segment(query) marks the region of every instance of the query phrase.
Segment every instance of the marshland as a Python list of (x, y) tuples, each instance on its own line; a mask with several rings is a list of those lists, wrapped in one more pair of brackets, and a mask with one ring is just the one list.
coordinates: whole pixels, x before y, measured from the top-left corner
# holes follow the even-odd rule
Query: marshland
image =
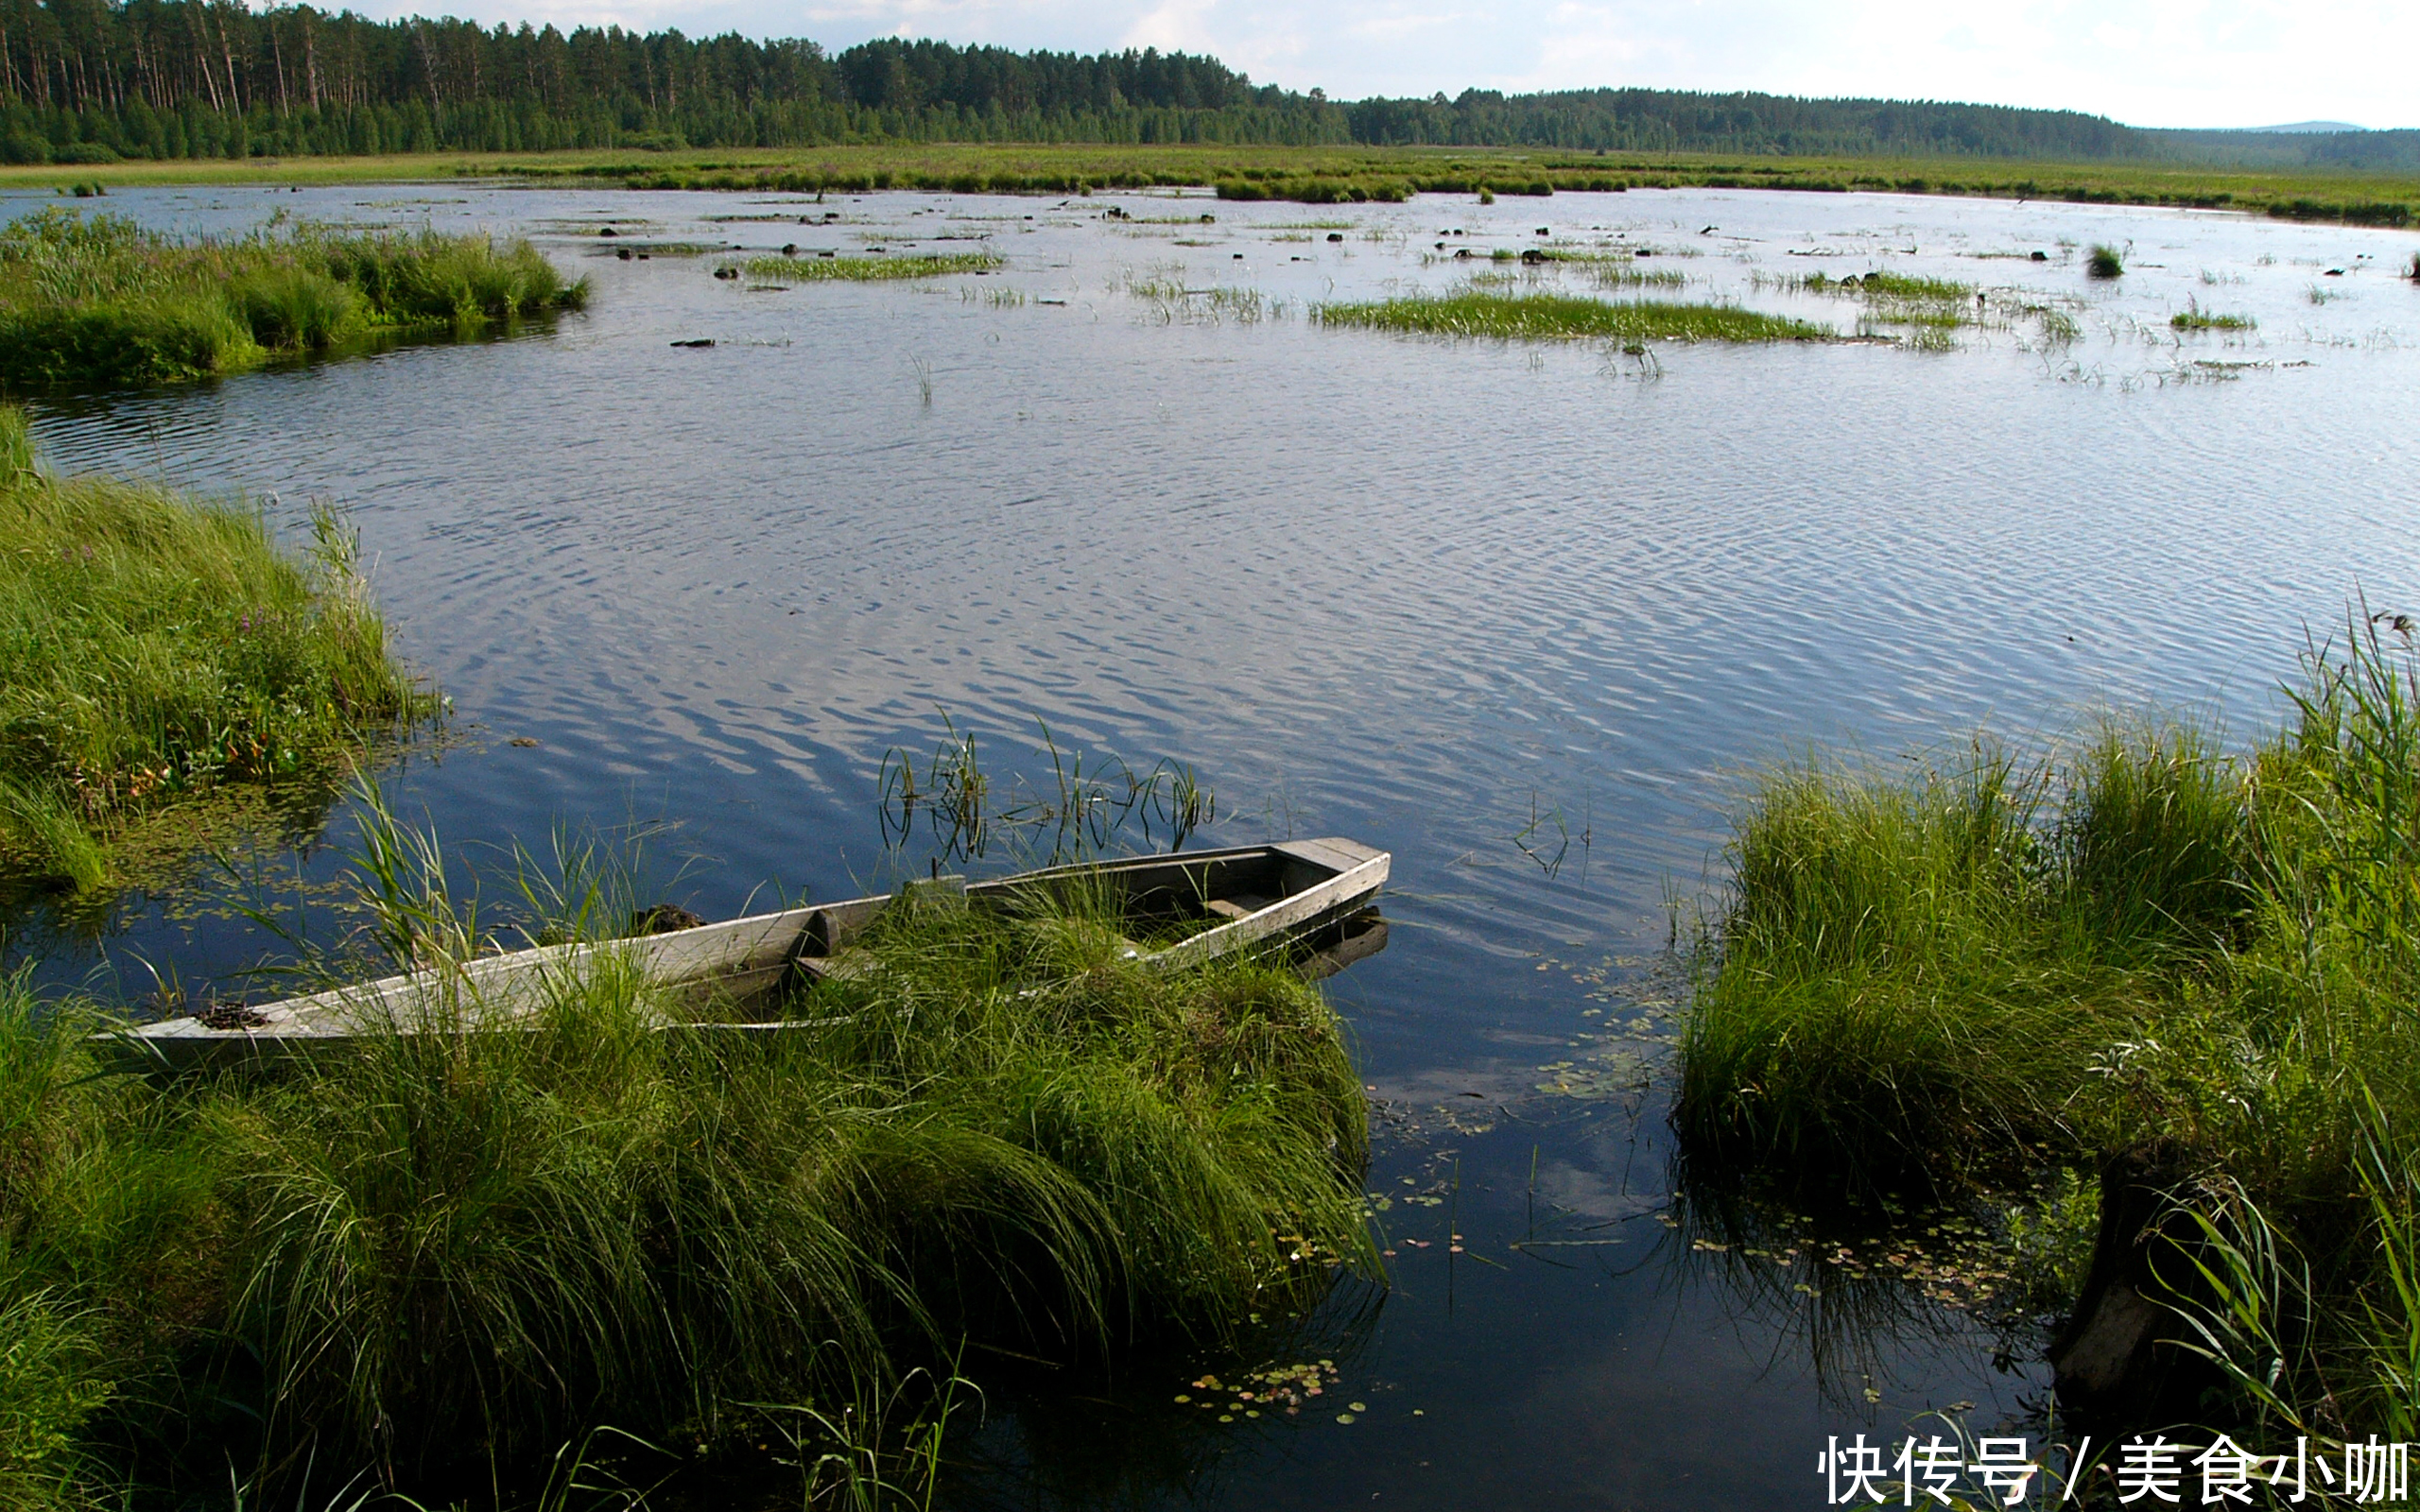
[[(126, 1363), (105, 1397), (71, 1369), (23, 1388), (73, 1409), (58, 1453), (191, 1486), (228, 1455), (127, 1437), (164, 1390), (217, 1393), (245, 1477), (309, 1464), (316, 1505), (367, 1467), (435, 1503), (496, 1500), (362, 1432), (373, 1400), (551, 1361), (544, 1389), (488, 1393), (512, 1501), (570, 1479), (689, 1497), (793, 1504), (834, 1421), (887, 1414), (886, 1476), (950, 1504), (1463, 1504), (1452, 1468), (1487, 1463), (1508, 1505), (1806, 1504), (1826, 1435), (2061, 1433), (2041, 1352), (2083, 1278), (2100, 1158), (2164, 1135), (2200, 1153), (2227, 1236), (2335, 1260), (2390, 1227), (2360, 1199), (2310, 1214), (2403, 1150), (2390, 1014), (2394, 939), (2362, 920), (2297, 956), (2292, 923), (2358, 892), (2350, 765), (2367, 730), (2314, 662), (2394, 674), (2420, 589), (2402, 560), (2420, 326), (2409, 233), (2215, 211), (1693, 187), (1312, 206), (1171, 190), (1027, 194), (608, 188), (541, 182), (130, 187), (85, 203), (181, 239), (253, 237), (280, 209), (332, 236), (526, 238), (587, 307), (464, 340), (447, 329), (166, 387), (25, 392), (35, 455), (60, 476), (104, 473), (256, 520), (305, 581), (327, 518), (403, 675), (450, 713), (359, 747), (383, 797), (322, 782), (323, 814), (214, 839), (173, 875), (43, 891), (14, 905), (9, 958), (43, 1003), (230, 999), (283, 990), (254, 966), (372, 940), (380, 912), (349, 884), (369, 839), (435, 831), (451, 907), (544, 933), (561, 827), (645, 836), (603, 919), (669, 901), (712, 918), (926, 875), (943, 842), (885, 826), (885, 773), (968, 735), (1001, 807), (1058, 802), (1067, 764), (1186, 762), (1219, 799), (1192, 845), (1341, 833), (1394, 852), (1390, 946), (1319, 988), (1265, 974), (1103, 1011), (1055, 996), (1004, 1023), (978, 987), (1074, 976), (1084, 930), (1012, 922), (924, 987), (937, 1032), (804, 1043), (798, 1069), (703, 1067), (591, 992), (562, 1034), (196, 1095), (80, 1074), (41, 1013), (11, 1022), (71, 1163), (56, 1175), (27, 1335)], [(1030, 1182), (1024, 1316), (976, 1307), (855, 1328), (838, 1271), (814, 1314), (664, 1236), (766, 1234), (814, 1216), (769, 1187), (780, 1139), (688, 1142), (695, 1125), (855, 1133), (910, 1162), (896, 1089), (938, 1089), (931, 1140), (977, 1143)], [(461, 1365), (278, 1353), (268, 1321), (377, 1343), (406, 1302), (374, 1251), (339, 1304), (307, 1226), (263, 1227), (277, 1192), (333, 1191), (375, 1123), (440, 1081), (493, 1092), (430, 1134), (642, 1252), (569, 1242), (461, 1259), (481, 1328), (552, 1330), (540, 1347), (447, 1332)], [(2351, 1261), (2306, 1279), (2333, 1331), (2286, 1353), (2287, 1404), (2323, 1435), (2374, 1418), (2392, 1290)], [(1103, 1188), (1075, 1145), (1035, 1146), (1025, 1088), (1070, 1087), (1176, 1108), (1199, 1143), (1098, 1149), (1140, 1184)], [(1389, 302), (1810, 327), (1833, 340), (1690, 340), (1681, 328), (1385, 330), (1334, 317)], [(1892, 924), (1843, 967), (1767, 884), (1817, 852), (1841, 858), (1825, 906)], [(816, 1264), (914, 1248), (870, 1201)], [(1758, 1027), (1788, 1010), (1867, 1053), (1795, 1061)], [(293, 1391), (313, 1421), (256, 1413), (269, 1372), (340, 1367), (345, 1384)], [(942, 868), (1011, 870), (1051, 839), (1015, 827)], [(638, 1326), (671, 1286), (714, 1289), (677, 1340)], [(883, 280), (814, 276), (815, 262), (974, 258)], [(1145, 1211), (1230, 1236), (1172, 1263)], [(832, 1383), (849, 1350), (881, 1351), (872, 1402)], [(176, 1301), (128, 1339), (125, 1274)], [(480, 1462), (490, 1428), (423, 1415)], [(1181, 1165), (1211, 1205), (1147, 1197)], [(2282, 1114), (2215, 1074), (2274, 1075)], [(714, 249), (623, 261), (617, 243)], [(577, 1285), (577, 1327), (539, 1305)]]

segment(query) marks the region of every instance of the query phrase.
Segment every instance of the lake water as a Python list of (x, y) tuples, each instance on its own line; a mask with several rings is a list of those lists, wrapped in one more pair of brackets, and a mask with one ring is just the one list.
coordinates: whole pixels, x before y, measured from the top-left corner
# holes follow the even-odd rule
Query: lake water
[[(556, 825), (655, 825), (666, 894), (711, 916), (780, 895), (846, 896), (887, 867), (875, 805), (884, 754), (971, 730), (997, 777), (1042, 772), (1038, 719), (1064, 749), (1193, 763), (1221, 805), (1200, 844), (1344, 833), (1394, 852), (1391, 947), (1331, 983), (1377, 1109), (1392, 1286), (1347, 1289), (1309, 1327), (1242, 1362), (1151, 1363), (1074, 1387), (1003, 1382), (951, 1495), (964, 1505), (1820, 1506), (1826, 1436), (1904, 1433), (1926, 1411), (2039, 1437), (2048, 1374), (1913, 1285), (1825, 1297), (1811, 1271), (1701, 1248), (1668, 1224), (1671, 1147), (1659, 1076), (1673, 1003), (1668, 900), (1710, 897), (1740, 774), (1812, 743), (1890, 756), (1994, 731), (2050, 739), (2106, 707), (2194, 709), (2246, 735), (2271, 722), (2307, 628), (2324, 635), (2357, 593), (2380, 610), (2420, 607), (2412, 520), (2420, 418), (2420, 286), (2404, 280), (2412, 235), (2209, 214), (1891, 197), (1689, 191), (1315, 209), (1134, 193), (1071, 199), (592, 193), (475, 187), (123, 192), (108, 207), (177, 230), (247, 229), (268, 215), (521, 232), (596, 281), (591, 311), (518, 340), (420, 347), (175, 391), (36, 405), (36, 436), (50, 461), (259, 495), (290, 526), (321, 496), (352, 513), (403, 652), (454, 700), (457, 738), (389, 774), (389, 797), (453, 840), (544, 845)], [(1436, 341), (1319, 326), (1313, 303), (1454, 286), (1500, 248), (1646, 249), (1697, 298), (1730, 298), (1857, 330), (1859, 303), (1773, 281), (1881, 269), (1979, 284), (1985, 321), (1937, 353), (1877, 343), (1616, 350)], [(267, 942), (183, 894), (129, 901), (97, 941), (38, 938), (44, 979), (137, 992), (160, 962), (190, 983), (251, 965)], [(711, 258), (611, 252), (663, 242), (1000, 252), (994, 275), (765, 291), (710, 277)], [(1335, 1412), (1223, 1423), (1173, 1400), (1194, 1374), (1331, 1357)], [(2256, 319), (2249, 334), (2179, 335), (2168, 322), (2189, 305)], [(1513, 267), (1514, 282), (1592, 292), (1588, 269)], [(2079, 248), (2126, 245), (2123, 279), (2088, 281)], [(343, 816), (300, 865), (332, 876)], [(2049, 339), (2041, 309), (2077, 322), (2072, 343)]]

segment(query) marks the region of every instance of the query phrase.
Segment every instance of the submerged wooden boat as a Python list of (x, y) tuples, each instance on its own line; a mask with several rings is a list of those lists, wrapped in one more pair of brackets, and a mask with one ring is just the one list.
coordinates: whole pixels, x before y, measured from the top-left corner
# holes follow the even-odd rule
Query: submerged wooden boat
[[(747, 1009), (849, 970), (852, 943), (898, 895), (885, 894), (759, 915), (633, 938), (529, 948), (254, 1006), (223, 1006), (199, 1017), (170, 1019), (113, 1033), (106, 1038), (154, 1067), (171, 1070), (229, 1058), (269, 1057), (337, 1049), (364, 1038), (435, 1025), (504, 1024), (537, 1011), (553, 987), (580, 977), (601, 952), (618, 953), (650, 985), (694, 1011), (666, 1026), (752, 1036), (795, 1028), (794, 1021), (751, 1017)], [(1389, 876), (1390, 854), (1340, 837), (1069, 865), (970, 885), (948, 877), (910, 887), (944, 886), (977, 907), (1038, 902), (1077, 889), (1153, 936), (1178, 935), (1171, 944), (1132, 947), (1135, 958), (1160, 970), (1177, 970), (1241, 951), (1306, 945), (1305, 972), (1320, 976), (1383, 948), (1386, 926), (1369, 904)]]

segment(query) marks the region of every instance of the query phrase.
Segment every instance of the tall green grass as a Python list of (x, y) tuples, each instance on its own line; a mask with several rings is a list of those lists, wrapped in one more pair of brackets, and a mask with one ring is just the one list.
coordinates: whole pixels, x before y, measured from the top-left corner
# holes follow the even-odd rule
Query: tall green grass
[[(434, 991), (359, 1052), (263, 1074), (196, 1075), (167, 1086), (99, 1074), (85, 1012), (39, 1009), (19, 981), (0, 988), (0, 1314), (30, 1320), (18, 1354), (0, 1354), (0, 1418), (45, 1425), (25, 1474), (68, 1488), (173, 1476), (191, 1455), (164, 1427), (163, 1403), (225, 1400), (250, 1427), (206, 1446), (261, 1486), (290, 1488), (308, 1463), (369, 1466), (388, 1486), (437, 1486), (466, 1471), (510, 1477), (607, 1423), (658, 1443), (764, 1437), (768, 1413), (790, 1429), (945, 1378), (962, 1347), (1073, 1361), (1155, 1340), (1217, 1345), (1267, 1311), (1308, 1304), (1340, 1263), (1372, 1263), (1358, 1200), (1368, 1141), (1360, 1088), (1326, 1004), (1282, 962), (1243, 960), (1166, 974), (1134, 961), (1118, 919), (1080, 892), (1002, 911), (917, 888), (877, 920), (845, 971), (772, 1007), (797, 1026), (777, 1034), (684, 1026), (732, 1007), (667, 998), (611, 947), (550, 981), (537, 1013), (504, 1028), (460, 992)], [(441, 851), (387, 818), (372, 798), (369, 828), (387, 841), (358, 861), (364, 908), (413, 912), (376, 934), (421, 964), (473, 949), (480, 933), (443, 890)], [(575, 904), (538, 930), (621, 915), (578, 877), (534, 893)]]
[(1752, 342), (1830, 339), (1835, 333), (1812, 323), (1727, 305), (1677, 303), (1648, 301), (1612, 301), (1549, 293), (1502, 294), (1467, 290), (1444, 295), (1410, 295), (1378, 301), (1324, 303), (1312, 306), (1312, 318), (1321, 323), (1450, 336), (1528, 340), (1570, 339), (1665, 340)]
[(2186, 1151), (2188, 1184), (2175, 1194), (2208, 1226), (2209, 1302), (2188, 1307), (2207, 1349), (2236, 1366), (2242, 1411), (2269, 1410), (2325, 1434), (2420, 1420), (2420, 1226), (2411, 1196), (2420, 1165), (2420, 1032), (2409, 1006), (2420, 993), (2420, 668), (2408, 637), (2357, 613), (2335, 644), (2311, 645), (2281, 730), (2232, 755), (2187, 724), (2122, 724), (2030, 763), (1989, 750), (1897, 773), (1806, 761), (1766, 773), (1738, 819), (1732, 886), (1704, 937), (1697, 1005), (1685, 1036), (1676, 1123), (1698, 1152), (1820, 1192), (1960, 1191), (2018, 1166), (2063, 1160), (2082, 1169), (2152, 1143)]
[(374, 731), (424, 713), (429, 701), (396, 662), (356, 567), (354, 538), (333, 514), (316, 515), (316, 541), (300, 559), (282, 549), (257, 514), (193, 502), (160, 489), (101, 478), (52, 479), (35, 469), (22, 412), (0, 407), (0, 863), (16, 871), (95, 886), (107, 879), (109, 837), (134, 818), (198, 797), (226, 782), (293, 779)]
[(0, 229), (0, 387), (117, 387), (186, 381), (252, 368), (277, 354), (321, 352), (379, 332), (440, 327), (472, 331), (584, 303), (586, 281), (568, 283), (525, 241), (499, 246), (483, 236), (267, 229), (243, 238), (180, 240), (144, 230), (128, 217), (106, 214), (85, 216), (56, 207), (23, 215)]

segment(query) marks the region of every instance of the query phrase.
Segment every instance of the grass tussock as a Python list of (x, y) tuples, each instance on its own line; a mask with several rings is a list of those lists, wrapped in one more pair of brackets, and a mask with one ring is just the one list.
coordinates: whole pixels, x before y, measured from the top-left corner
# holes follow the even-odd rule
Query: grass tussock
[[(780, 1005), (801, 1027), (770, 1037), (681, 1029), (699, 1005), (666, 1001), (610, 949), (550, 984), (534, 1016), (500, 1028), (473, 1003), (434, 995), (363, 1051), (278, 1074), (153, 1083), (98, 1074), (86, 1010), (37, 1007), (20, 982), (0, 984), (0, 1421), (32, 1424), (23, 1474), (95, 1490), (102, 1448), (164, 1485), (193, 1452), (273, 1486), (309, 1463), (371, 1466), (390, 1487), (534, 1461), (608, 1422), (660, 1443), (763, 1437), (762, 1402), (795, 1403), (835, 1421), (968, 1345), (1068, 1360), (1150, 1339), (1217, 1344), (1266, 1311), (1315, 1300), (1337, 1264), (1371, 1259), (1357, 1203), (1367, 1134), (1359, 1084), (1321, 995), (1279, 963), (1240, 961), (1165, 974), (1132, 960), (1117, 920), (1080, 898), (1049, 911), (989, 911), (918, 890), (876, 921), (850, 973)], [(444, 896), (434, 840), (395, 831), (374, 804), (362, 889), (389, 943), (422, 960), (468, 949), (475, 931)], [(554, 888), (555, 928), (628, 914), (578, 885)], [(208, 1447), (191, 1449), (168, 1406), (191, 1402)]]
[(1002, 266), (1003, 258), (989, 250), (960, 253), (882, 256), (847, 256), (815, 257), (764, 256), (721, 266), (741, 271), (759, 283), (788, 284), (829, 281), (875, 282), (908, 280), (994, 270)]
[(2420, 662), (2399, 619), (2356, 617), (2338, 644), (2312, 648), (2283, 729), (2234, 755), (2187, 725), (2116, 725), (2073, 748), (2030, 763), (1987, 747), (1899, 773), (1806, 760), (1766, 774), (1737, 823), (1732, 888), (1706, 939), (1698, 1005), (1685, 1036), (1677, 1122), (1697, 1150), (1833, 1193), (1962, 1189), (2016, 1167), (2060, 1160), (2084, 1169), (2131, 1149), (2187, 1151), (2187, 1201), (2209, 1228), (2212, 1310), (2194, 1314), (2203, 1339), (2232, 1368), (2245, 1411), (2267, 1411), (2321, 1436), (2411, 1426), (2420, 1416), (2420, 1290), (2410, 1283), (2420, 1249), (2420, 1081), (2409, 1074), (2420, 1039), (2409, 1007), (2420, 985)]
[(21, 216), (0, 230), (0, 387), (120, 387), (181, 382), (238, 371), (281, 355), (324, 352), (380, 333), (427, 329), (473, 331), (583, 304), (586, 282), (567, 283), (526, 241), (499, 245), (483, 236), (266, 230), (242, 238), (180, 240), (143, 229), (127, 217), (50, 208)]
[(2085, 261), (2085, 270), (2088, 277), (2097, 280), (2111, 280), (2120, 277), (2125, 271), (2122, 249), (2107, 244), (2095, 244), (2088, 249)]
[(1312, 316), (1319, 323), (1448, 336), (1523, 340), (1592, 339), (1754, 342), (1828, 340), (1835, 333), (1813, 323), (1722, 304), (1697, 304), (1647, 301), (1613, 301), (1550, 293), (1499, 293), (1469, 290), (1443, 295), (1417, 295), (1367, 302), (1333, 302), (1313, 306)]
[(2256, 329), (2256, 321), (2250, 316), (2208, 311), (2200, 307), (2197, 301), (2189, 300), (2187, 310), (2171, 315), (2169, 323), (2171, 328), (2183, 332), (2204, 332), (2208, 331), (2239, 332)]
[(378, 731), (425, 713), (428, 702), (393, 658), (357, 567), (354, 538), (332, 513), (315, 514), (315, 543), (299, 558), (282, 548), (257, 514), (197, 503), (160, 489), (102, 478), (53, 479), (35, 468), (23, 413), (0, 408), (0, 864), (18, 873), (94, 887), (112, 876), (112, 838), (142, 818), (196, 799), (229, 782), (272, 782), (302, 776)]

